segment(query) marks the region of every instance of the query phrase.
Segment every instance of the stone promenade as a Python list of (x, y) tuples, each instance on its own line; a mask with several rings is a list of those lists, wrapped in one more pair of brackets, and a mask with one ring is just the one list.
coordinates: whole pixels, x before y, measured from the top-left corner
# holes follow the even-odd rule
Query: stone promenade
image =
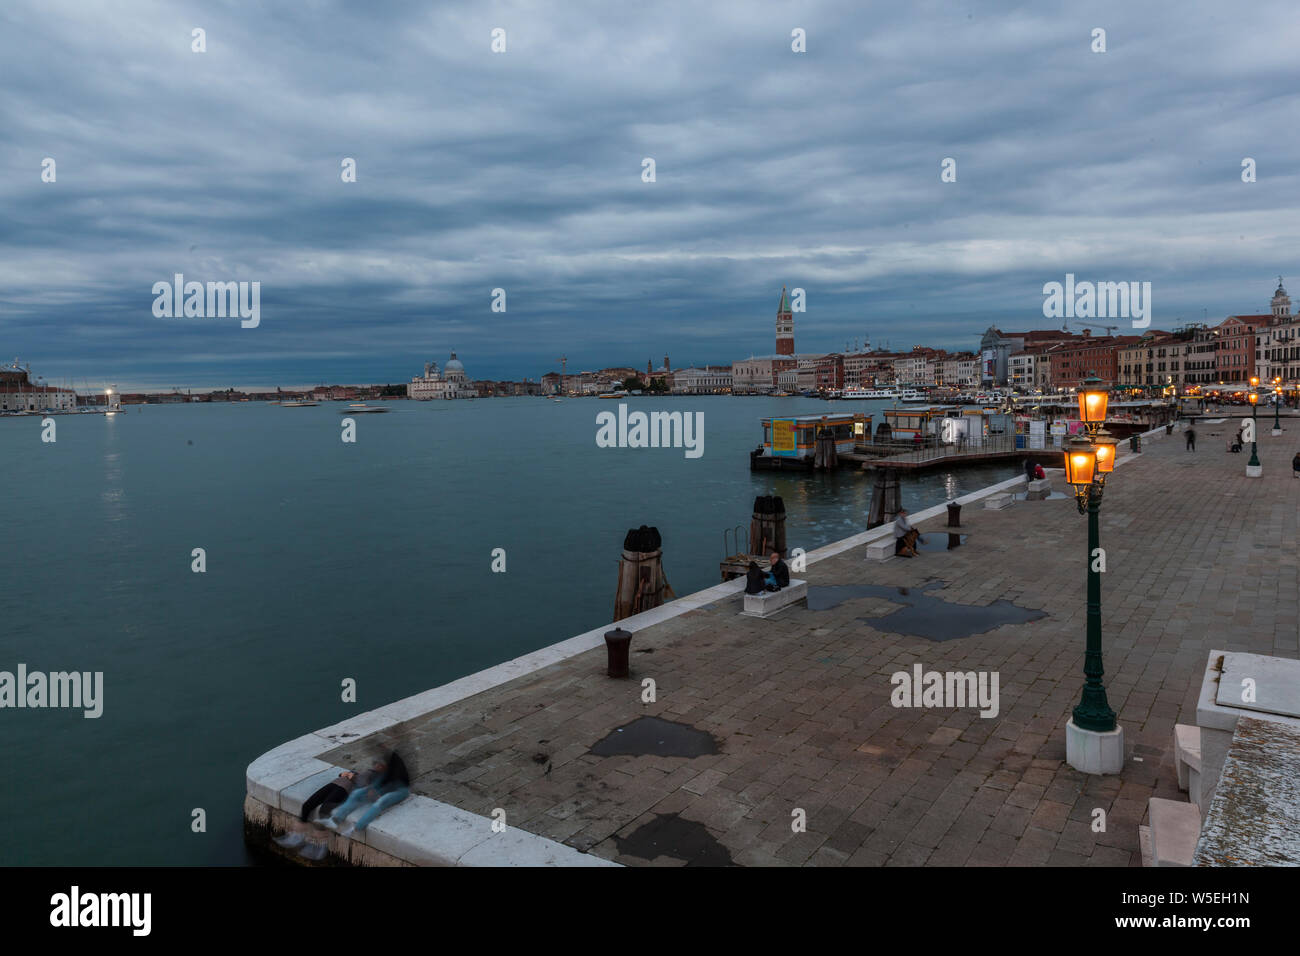
[[(1139, 865), (1138, 832), (1150, 796), (1184, 799), (1177, 791), (1171, 748), (1175, 722), (1195, 723), (1195, 702), (1211, 647), (1295, 658), (1298, 650), (1297, 514), (1300, 482), (1292, 477), (1291, 458), (1300, 449), (1300, 419), (1278, 439), (1261, 429), (1262, 479), (1246, 479), (1246, 456), (1224, 453), (1237, 421), (1197, 424), (1198, 451), (1185, 451), (1181, 434), (1148, 443), (1110, 477), (1101, 513), (1105, 686), (1126, 734), (1126, 765), (1119, 776), (1089, 778), (1064, 764), (1064, 729), (1084, 678), (1086, 521), (1071, 498), (1020, 502), (999, 512), (967, 505), (961, 523), (966, 538), (958, 549), (927, 551), (914, 560), (865, 561), (863, 547), (811, 564), (804, 575), (816, 594), (839, 601), (824, 611), (794, 606), (765, 621), (741, 616), (739, 596), (682, 615), (634, 634), (631, 680), (610, 680), (602, 648), (579, 655), (323, 755), (341, 767), (395, 743), (412, 767), (416, 792), (485, 817), (500, 809), (506, 823), (624, 865)], [(977, 708), (891, 706), (891, 674), (924, 670), (996, 672), (1000, 689), (999, 714), (982, 718)], [(995, 601), (1046, 615), (973, 634)], [(815, 590), (842, 585), (880, 585), (871, 595)], [(921, 525), (933, 546), (947, 541), (939, 520)], [(1093, 832), (1095, 809), (1106, 811), (1105, 832)], [(654, 702), (643, 702), (643, 680), (654, 680)], [(1049, 473), (1056, 491), (1067, 491), (1059, 471)]]

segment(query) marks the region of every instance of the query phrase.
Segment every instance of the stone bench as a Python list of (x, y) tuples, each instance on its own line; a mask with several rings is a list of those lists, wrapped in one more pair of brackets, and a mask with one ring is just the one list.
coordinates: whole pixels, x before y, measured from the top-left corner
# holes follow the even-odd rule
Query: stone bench
[(866, 548), (866, 560), (881, 561), (894, 557), (896, 549), (895, 539), (892, 535), (867, 543)]
[(1144, 865), (1155, 866), (1192, 866), (1201, 828), (1201, 815), (1197, 807), (1191, 803), (1152, 797), (1148, 800), (1149, 816), (1148, 836), (1150, 849), (1150, 859), (1144, 859)]
[(1014, 501), (1014, 495), (1008, 493), (993, 494), (984, 499), (984, 508), (990, 510), (1001, 510), (1011, 506)]
[(742, 614), (753, 617), (766, 618), (799, 601), (807, 598), (807, 581), (791, 578), (790, 585), (775, 592), (765, 591), (758, 594), (744, 594), (744, 608)]
[(1201, 734), (1199, 726), (1176, 724), (1174, 730), (1174, 755), (1179, 789), (1188, 792), (1190, 801), (1203, 811), (1200, 795), (1201, 753)]
[(1046, 500), (1052, 491), (1050, 479), (1044, 478), (1027, 481), (1027, 485), (1026, 500)]

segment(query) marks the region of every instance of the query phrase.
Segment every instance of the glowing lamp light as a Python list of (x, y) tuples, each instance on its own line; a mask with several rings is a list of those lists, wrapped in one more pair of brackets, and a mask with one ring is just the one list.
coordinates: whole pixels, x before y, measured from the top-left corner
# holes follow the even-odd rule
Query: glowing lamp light
[(1253, 389), (1258, 386), (1259, 381), (1258, 377), (1252, 376), (1250, 380), (1250, 384)]
[(1096, 466), (1097, 472), (1103, 476), (1113, 471), (1116, 457), (1117, 440), (1103, 430), (1095, 438)]
[(1101, 424), (1105, 421), (1108, 402), (1108, 393), (1102, 386), (1102, 381), (1094, 376), (1084, 380), (1083, 387), (1078, 394), (1080, 420), (1089, 425)]
[(1077, 486), (1086, 486), (1092, 483), (1097, 464), (1097, 454), (1095, 446), (1085, 439), (1077, 438), (1072, 440), (1065, 453), (1065, 474), (1067, 483)]
[(1256, 392), (1252, 391), (1249, 396), (1249, 401), (1252, 406), (1256, 405), (1258, 401), (1258, 395)]

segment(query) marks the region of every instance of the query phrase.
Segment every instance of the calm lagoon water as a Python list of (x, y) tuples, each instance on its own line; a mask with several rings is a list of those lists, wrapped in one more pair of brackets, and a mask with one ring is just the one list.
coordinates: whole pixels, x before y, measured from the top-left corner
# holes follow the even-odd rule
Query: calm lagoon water
[[(789, 544), (810, 549), (865, 529), (871, 477), (848, 468), (829, 475), (750, 473), (747, 453), (762, 439), (758, 419), (764, 415), (824, 413), (836, 407), (810, 398), (630, 398), (632, 409), (704, 412), (704, 455), (688, 460), (681, 449), (602, 449), (595, 446), (595, 415), (618, 404), (595, 400), (492, 399), (467, 402), (394, 403), (390, 414), (357, 416), (357, 443), (340, 441), (341, 403), (294, 409), (255, 403), (134, 407), (117, 416), (58, 416), (56, 443), (41, 443), (39, 417), (0, 419), (6, 477), (0, 670), (104, 672), (103, 716), (93, 720), (73, 710), (0, 709), (0, 746), (15, 786), (0, 788), (0, 864), (242, 864), (241, 810), (246, 764), (281, 742), (609, 622), (622, 540), (629, 526), (656, 525), (663, 535), (667, 577), (679, 596), (718, 583), (724, 528), (748, 524), (755, 494), (779, 493), (786, 502)], [(928, 473), (903, 485), (904, 503), (916, 509), (1013, 475), (1014, 465)], [(357, 681), (358, 703), (342, 703), (339, 685), (348, 676)], [(507, 573), (490, 572), (492, 549), (506, 549)], [(191, 810), (207, 813), (207, 833), (191, 832)], [(191, 572), (194, 548), (206, 550), (206, 573)]]

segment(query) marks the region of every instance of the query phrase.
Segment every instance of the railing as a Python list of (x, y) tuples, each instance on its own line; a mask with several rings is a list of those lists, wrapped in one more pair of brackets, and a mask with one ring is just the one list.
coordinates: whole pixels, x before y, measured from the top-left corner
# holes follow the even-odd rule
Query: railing
[[(882, 455), (880, 460), (890, 462), (925, 463), (950, 459), (970, 458), (988, 454), (1012, 452), (1029, 449), (1017, 449), (1016, 435), (1008, 435), (991, 436), (978, 443), (974, 443), (964, 440), (958, 444), (937, 444), (932, 441), (911, 450), (902, 450), (898, 453)], [(1041, 449), (1047, 451), (1054, 449)]]

